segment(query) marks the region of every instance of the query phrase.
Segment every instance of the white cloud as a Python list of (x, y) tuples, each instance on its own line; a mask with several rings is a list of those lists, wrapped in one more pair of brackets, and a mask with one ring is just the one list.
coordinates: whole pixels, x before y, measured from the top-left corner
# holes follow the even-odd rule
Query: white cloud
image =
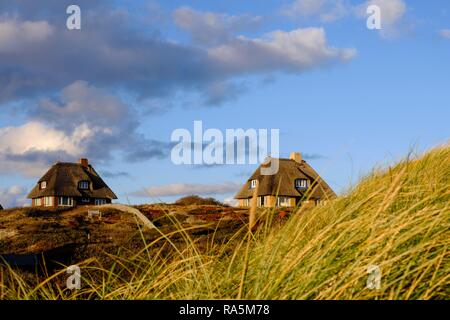
[(339, 19), (347, 15), (350, 9), (349, 5), (342, 0), (297, 0), (289, 5), (282, 8), (282, 14), (290, 17), (297, 18), (318, 17), (320, 21), (325, 22), (331, 22)]
[(361, 4), (357, 5), (352, 5), (348, 0), (295, 0), (290, 4), (282, 8), (281, 12), (285, 15), (294, 18), (315, 18), (322, 22), (332, 22), (351, 15), (364, 19), (368, 19), (367, 8), (371, 5), (375, 5), (379, 7), (381, 12), (381, 20), (382, 28), (379, 32), (382, 37), (389, 38), (397, 36), (403, 32), (406, 27), (402, 22), (407, 11), (407, 6), (404, 0), (368, 0)]
[(238, 191), (241, 186), (240, 184), (231, 182), (224, 182), (226, 183), (214, 184), (196, 184), (182, 183), (151, 187), (141, 191), (136, 192), (133, 194), (137, 196), (150, 197), (180, 196), (191, 195), (203, 195), (222, 194), (233, 193)]
[(14, 19), (0, 19), (0, 53), (11, 52), (22, 49), (39, 42), (42, 42), (49, 38), (54, 32), (53, 27), (46, 21), (21, 21)]
[(235, 33), (254, 29), (260, 25), (262, 21), (262, 17), (258, 16), (242, 15), (231, 15), (208, 12), (203, 12), (194, 10), (188, 7), (181, 7), (174, 11), (173, 18), (176, 25), (190, 33), (194, 41), (204, 44), (211, 44), (224, 42), (232, 38)]
[(24, 206), (29, 205), (29, 201), (26, 197), (27, 195), (27, 191), (24, 187), (16, 185), (8, 188), (0, 188), (0, 205), (2, 205), (4, 209), (9, 208), (16, 207), (20, 207)]
[(8, 152), (14, 154), (23, 154), (32, 151), (42, 151), (46, 152), (59, 151), (64, 151), (70, 154), (78, 154), (83, 151), (80, 142), (91, 135), (90, 131), (86, 126), (82, 125), (75, 130), (72, 136), (68, 136), (63, 132), (46, 126), (39, 122), (32, 121), (21, 126), (0, 128), (0, 153)]
[(439, 32), (440, 36), (446, 39), (450, 39), (450, 29), (441, 29)]
[(351, 60), (356, 54), (356, 49), (339, 49), (328, 46), (324, 29), (322, 28), (306, 28), (304, 29), (297, 29), (289, 32), (281, 31), (275, 31), (265, 35), (263, 38), (256, 38), (252, 39), (240, 37), (231, 42), (209, 49), (209, 53), (211, 57), (219, 61), (225, 68), (231, 72), (249, 72), (283, 70), (290, 72), (301, 72), (310, 68), (323, 65), (331, 62)]
[(85, 151), (84, 142), (92, 138), (95, 133), (84, 124), (79, 126), (69, 135), (62, 131), (47, 126), (40, 122), (32, 121), (19, 126), (12, 126), (0, 128), (0, 173), (7, 174), (23, 174), (27, 176), (36, 176), (42, 174), (48, 164), (50, 158), (54, 161), (58, 160), (59, 155), (63, 161), (68, 155), (74, 158), (83, 155)]

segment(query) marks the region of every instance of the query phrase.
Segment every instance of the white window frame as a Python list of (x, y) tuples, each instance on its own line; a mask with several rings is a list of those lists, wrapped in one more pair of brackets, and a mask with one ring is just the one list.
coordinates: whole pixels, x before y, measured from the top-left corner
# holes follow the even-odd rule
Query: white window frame
[[(60, 196), (62, 197), (58, 197), (58, 206), (67, 207), (72, 207), (73, 205), (73, 198), (71, 197)], [(67, 200), (67, 201), (65, 204), (63, 200)]]
[(78, 184), (78, 188), (82, 190), (88, 190), (89, 188), (89, 181), (80, 181)]
[(302, 188), (307, 189), (309, 186), (309, 180), (307, 179), (303, 179), (303, 178), (301, 179), (296, 179), (295, 182), (295, 187), (298, 188)]
[(35, 206), (41, 206), (42, 204), (42, 198), (35, 198)]
[(50, 196), (46, 196), (48, 197), (44, 197), (44, 205), (45, 207), (49, 207), (53, 206), (54, 200), (54, 198)]
[(248, 199), (244, 199), (243, 204), (245, 207), (249, 207), (250, 205), (250, 199), (246, 198)]
[(40, 189), (46, 189), (47, 185), (47, 181), (44, 181), (40, 182)]
[(97, 206), (106, 204), (106, 199), (102, 198), (96, 198), (95, 201), (95, 205)]
[(250, 189), (252, 189), (256, 188), (257, 182), (257, 180), (255, 179), (253, 180), (251, 180), (250, 183)]
[(279, 196), (278, 198), (277, 196), (277, 207), (289, 207), (290, 205), (290, 197), (283, 196)]

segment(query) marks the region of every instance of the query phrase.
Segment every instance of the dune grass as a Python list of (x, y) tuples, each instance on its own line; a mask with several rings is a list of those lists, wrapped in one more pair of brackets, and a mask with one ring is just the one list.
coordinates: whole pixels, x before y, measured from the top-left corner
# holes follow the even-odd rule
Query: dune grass
[[(409, 157), (392, 167), (375, 170), (345, 195), (324, 205), (308, 210), (298, 209), (283, 226), (273, 220), (274, 210), (251, 210), (250, 224), (258, 223), (257, 231), (243, 229), (234, 236), (242, 241), (217, 246), (211, 244), (206, 253), (198, 251), (196, 243), (180, 226), (177, 232), (183, 234), (188, 245), (182, 251), (175, 248), (171, 257), (149, 256), (145, 250), (131, 258), (125, 259), (119, 254), (113, 257), (114, 263), (106, 268), (93, 259), (81, 263), (82, 289), (72, 291), (65, 287), (65, 269), (37, 285), (31, 285), (12, 269), (0, 269), (0, 298), (5, 299), (253, 299), (450, 299), (450, 146), (444, 146), (433, 150), (418, 158)], [(380, 289), (368, 289), (367, 283), (369, 266), (377, 266), (381, 272)]]

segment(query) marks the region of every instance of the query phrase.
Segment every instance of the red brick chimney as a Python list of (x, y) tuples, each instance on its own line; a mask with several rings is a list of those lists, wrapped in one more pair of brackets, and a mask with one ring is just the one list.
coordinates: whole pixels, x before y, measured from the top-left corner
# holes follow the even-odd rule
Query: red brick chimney
[(89, 164), (88, 159), (86, 158), (82, 158), (79, 160), (79, 164), (85, 168), (88, 168)]

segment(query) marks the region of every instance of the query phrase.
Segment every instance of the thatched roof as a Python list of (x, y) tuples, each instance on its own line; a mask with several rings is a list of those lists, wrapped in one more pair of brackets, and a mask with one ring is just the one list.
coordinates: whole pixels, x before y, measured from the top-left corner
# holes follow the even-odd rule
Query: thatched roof
[[(45, 175), (41, 178), (33, 189), (28, 195), (28, 198), (35, 198), (47, 196), (59, 196), (78, 197), (101, 198), (117, 199), (117, 197), (101, 178), (91, 165), (86, 164), (84, 165), (76, 163), (68, 163), (58, 162), (49, 169)], [(80, 190), (77, 185), (81, 181), (90, 181), (90, 188), (87, 190)], [(42, 181), (46, 181), (47, 185), (45, 189), (40, 189), (39, 186)]]
[[(294, 160), (279, 158), (279, 169), (277, 174), (273, 175), (261, 175), (260, 171), (262, 166), (267, 166), (270, 164), (263, 164), (257, 168), (255, 172), (251, 176), (236, 195), (235, 199), (244, 199), (251, 198), (253, 194), (253, 189), (250, 189), (250, 180), (259, 180), (258, 196), (273, 195), (295, 197), (310, 196), (311, 199), (321, 199), (323, 200), (335, 198), (337, 196), (324, 180), (322, 180), (318, 174), (306, 161), (302, 160), (298, 162)], [(295, 179), (310, 179), (311, 185), (306, 191), (298, 190), (295, 186)], [(305, 194), (308, 192), (312, 194)]]

